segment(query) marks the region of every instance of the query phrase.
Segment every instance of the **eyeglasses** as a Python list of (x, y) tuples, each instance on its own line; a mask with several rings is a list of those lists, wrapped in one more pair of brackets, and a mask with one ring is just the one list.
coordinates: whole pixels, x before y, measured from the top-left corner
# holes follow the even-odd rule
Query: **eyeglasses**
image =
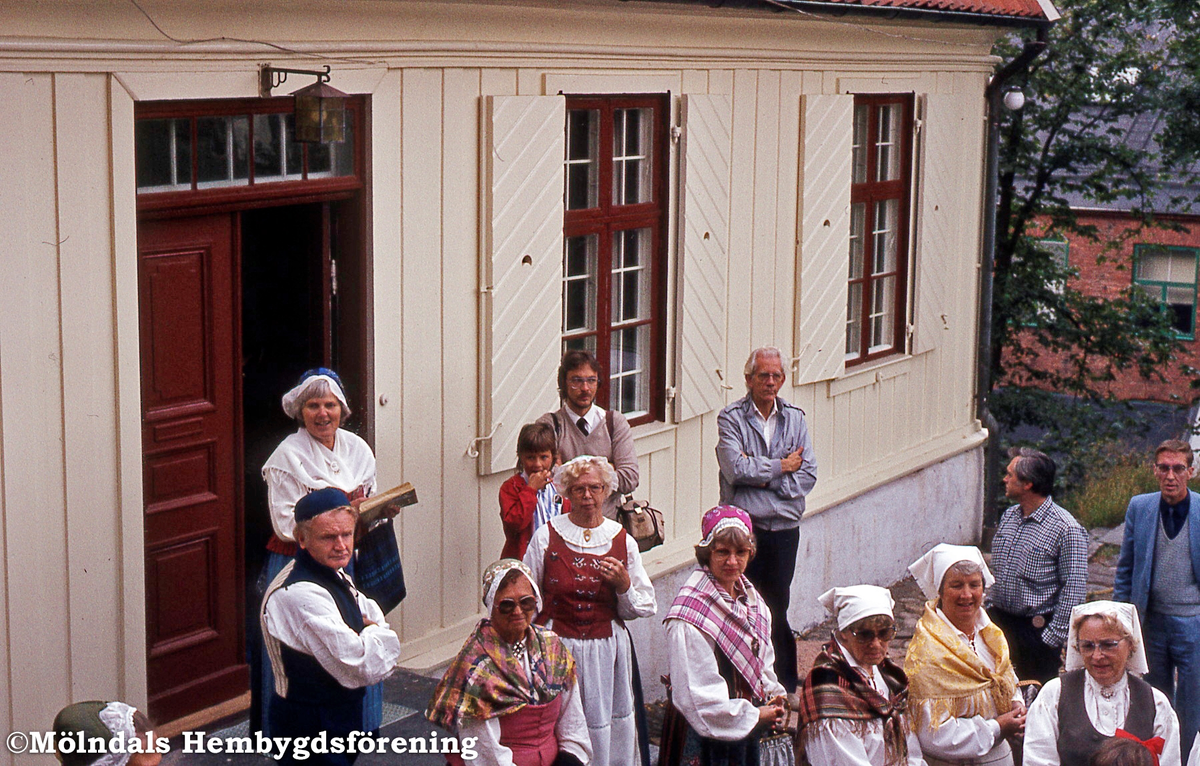
[(851, 631), (851, 633), (856, 640), (864, 644), (869, 644), (877, 639), (884, 643), (889, 642), (895, 635), (896, 631), (895, 626), (889, 626), (878, 631), (866, 630)]
[(587, 493), (596, 496), (606, 494), (609, 490), (608, 486), (600, 484), (575, 484), (569, 487), (569, 493), (581, 495)]
[(1081, 654), (1090, 655), (1100, 651), (1106, 655), (1113, 654), (1125, 638), (1116, 640), (1107, 640), (1095, 642), (1089, 641), (1080, 641), (1077, 645)]
[(598, 377), (592, 376), (594, 377), (572, 377), (568, 379), (568, 385), (572, 388), (593, 387), (597, 386), (599, 381)]
[(1166, 464), (1156, 464), (1155, 468), (1159, 473), (1166, 474), (1184, 475), (1190, 471), (1190, 467), (1183, 464), (1176, 464), (1172, 465)]
[(783, 373), (766, 372), (754, 373), (754, 377), (760, 380), (767, 381), (781, 381), (785, 378)]
[(496, 609), (500, 614), (509, 615), (513, 613), (519, 606), (522, 611), (526, 613), (531, 613), (535, 611), (537, 606), (537, 599), (533, 596), (527, 596), (522, 598), (518, 601), (510, 598), (500, 600), (496, 605)]

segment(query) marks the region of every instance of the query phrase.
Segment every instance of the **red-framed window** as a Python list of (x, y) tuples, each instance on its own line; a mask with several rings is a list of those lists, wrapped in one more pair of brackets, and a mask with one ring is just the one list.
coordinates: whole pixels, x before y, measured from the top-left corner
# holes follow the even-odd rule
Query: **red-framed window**
[(568, 96), (566, 121), (563, 313), (563, 348), (591, 350), (606, 369), (596, 399), (602, 407), (619, 409), (634, 424), (664, 419), (666, 263), (666, 175), (667, 171), (669, 103), (667, 95)]
[(854, 102), (850, 238), (845, 359), (849, 366), (904, 351), (907, 313), (907, 275), (913, 122), (913, 98), (911, 94), (896, 95), (855, 95)]
[(359, 134), (366, 119), (366, 98), (351, 96), (346, 102), (346, 141), (321, 145), (294, 141), (293, 98), (139, 102), (135, 108), (135, 146), (138, 211), (221, 204), (230, 200), (290, 198), (299, 193), (325, 195), (355, 191), (364, 187), (365, 142)]

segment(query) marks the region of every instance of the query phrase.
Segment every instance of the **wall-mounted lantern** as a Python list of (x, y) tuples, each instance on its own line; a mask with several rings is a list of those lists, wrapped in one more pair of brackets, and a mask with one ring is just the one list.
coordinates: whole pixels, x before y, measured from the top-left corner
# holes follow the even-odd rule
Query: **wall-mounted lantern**
[(345, 141), (345, 102), (349, 95), (327, 84), (331, 77), (328, 65), (321, 71), (276, 68), (264, 64), (260, 69), (260, 97), (271, 97), (271, 91), (286, 81), (288, 74), (315, 76), (318, 81), (294, 92), (295, 141), (315, 143), (339, 143)]

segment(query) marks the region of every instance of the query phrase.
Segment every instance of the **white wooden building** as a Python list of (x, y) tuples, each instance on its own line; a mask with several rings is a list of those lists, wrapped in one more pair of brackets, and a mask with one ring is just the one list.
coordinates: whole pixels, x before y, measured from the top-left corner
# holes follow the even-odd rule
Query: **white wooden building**
[[(496, 492), (513, 468), (518, 427), (556, 405), (555, 367), (565, 341), (595, 347), (612, 366), (604, 395), (634, 422), (643, 496), (668, 513), (669, 541), (647, 557), (664, 610), (696, 542), (700, 514), (717, 501), (716, 412), (745, 393), (740, 369), (751, 347), (773, 343), (793, 357), (783, 396), (806, 410), (821, 469), (803, 527), (791, 622), (799, 629), (822, 618), (814, 597), (829, 585), (889, 581), (934, 541), (973, 542), (980, 531), (982, 443), (973, 402), (987, 83), (993, 42), (1006, 26), (1049, 23), (1057, 14), (1035, 0), (921, 0), (694, 3), (559, 0), (286, 2), (2, 0), (0, 13), (0, 511), (2, 728), (40, 730), (68, 700), (118, 697), (170, 718), (245, 691), (243, 606), (264, 517), (255, 482), (261, 461), (288, 427), (277, 400), (303, 368), (329, 360), (347, 379), (357, 412), (352, 426), (375, 446), (381, 487), (411, 480), (421, 499), (398, 524), (410, 596), (393, 615), (411, 668), (433, 668), (455, 650), (481, 610), (478, 575), (502, 547)], [(293, 143), (290, 92), (313, 80), (297, 75), (260, 99), (260, 65), (332, 71), (331, 85), (350, 94), (350, 142), (328, 146)], [(648, 648), (661, 623), (646, 619), (634, 635)]]

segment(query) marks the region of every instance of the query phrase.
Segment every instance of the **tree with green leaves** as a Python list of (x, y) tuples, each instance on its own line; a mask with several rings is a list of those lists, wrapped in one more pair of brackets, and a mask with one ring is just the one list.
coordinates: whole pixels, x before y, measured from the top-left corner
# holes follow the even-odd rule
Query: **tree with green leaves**
[[(1038, 236), (1067, 236), (1100, 242), (1103, 233), (1077, 217), (1073, 208), (1107, 206), (1128, 210), (1138, 226), (1164, 226), (1158, 215), (1186, 209), (1200, 195), (1176, 192), (1180, 179), (1196, 183), (1192, 170), (1200, 153), (1198, 64), (1200, 59), (1200, 12), (1193, 0), (1057, 0), (1062, 19), (1048, 31), (1048, 47), (1015, 82), (1028, 95), (1024, 107), (1001, 117), (999, 184), (991, 360), (993, 382), (1002, 386), (992, 397), (992, 413), (1007, 427), (1023, 422), (1047, 431), (1040, 447), (1067, 457), (1067, 477), (1080, 467), (1070, 465), (1070, 457), (1083, 457), (1080, 450), (1115, 437), (1129, 429), (1115, 408), (1089, 406), (1106, 398), (1104, 384), (1131, 371), (1153, 381), (1174, 361), (1181, 345), (1159, 300), (1131, 286), (1114, 298), (1084, 294), (1070, 282), (1071, 271), (1037, 243)], [(1014, 58), (1026, 40), (1014, 34), (996, 47), (1003, 62)], [(1148, 145), (1130, 141), (1131, 127), (1147, 118), (1155, 121)], [(1104, 258), (1129, 259), (1126, 242), (1104, 242)]]

